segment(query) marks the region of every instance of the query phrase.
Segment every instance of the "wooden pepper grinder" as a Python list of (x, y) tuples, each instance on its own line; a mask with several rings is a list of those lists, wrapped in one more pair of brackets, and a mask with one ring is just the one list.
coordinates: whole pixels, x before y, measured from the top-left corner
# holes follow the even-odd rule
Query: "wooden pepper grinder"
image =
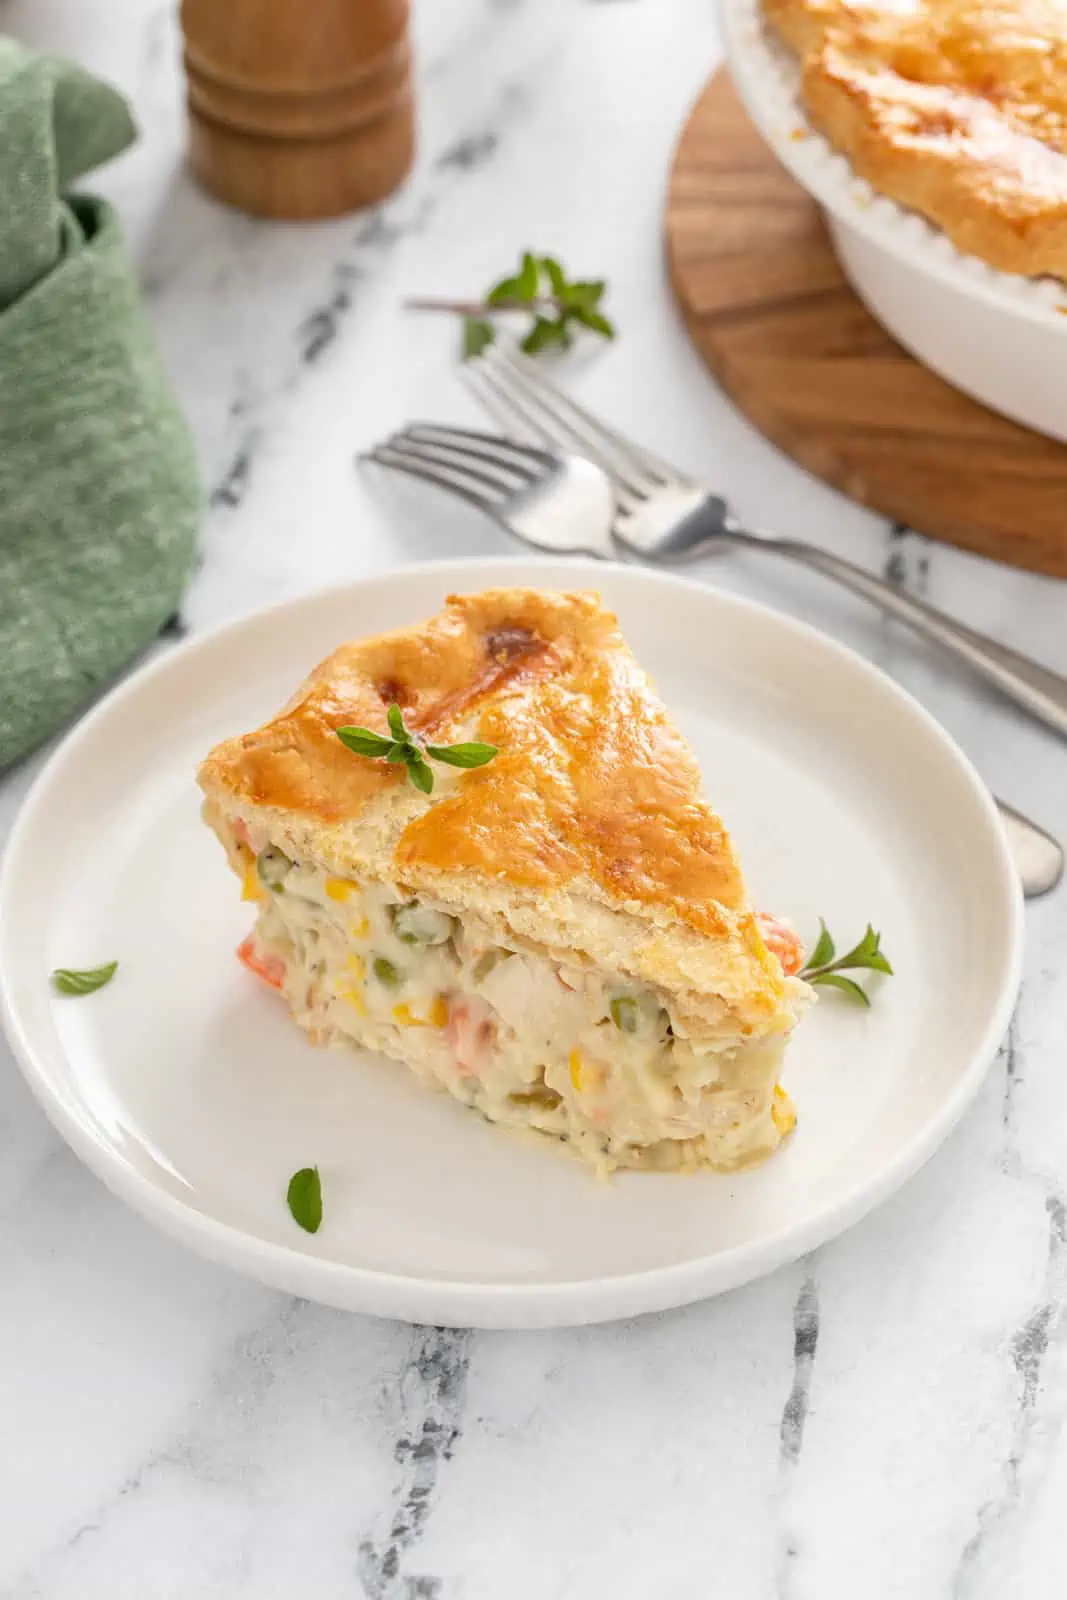
[(398, 186), (410, 169), (414, 151), (414, 119), (407, 0), (182, 0), (192, 167), (199, 180), (219, 198), (243, 210), (266, 217), (304, 220), (338, 215), (381, 200)]

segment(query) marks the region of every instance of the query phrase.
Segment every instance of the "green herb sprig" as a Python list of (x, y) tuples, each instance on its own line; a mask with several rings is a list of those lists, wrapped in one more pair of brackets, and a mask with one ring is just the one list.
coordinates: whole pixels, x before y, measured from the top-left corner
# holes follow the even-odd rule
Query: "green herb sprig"
[(495, 317), (520, 311), (533, 319), (520, 340), (521, 350), (532, 355), (551, 349), (570, 349), (577, 329), (583, 328), (608, 340), (616, 338), (615, 326), (604, 313), (601, 304), (606, 288), (605, 280), (571, 280), (557, 258), (524, 250), (517, 271), (498, 280), (480, 302), (417, 299), (407, 301), (409, 309), (450, 311), (463, 316), (462, 356), (465, 361), (481, 354), (496, 339)]
[(835, 943), (824, 922), (820, 919), (820, 934), (809, 960), (799, 975), (811, 985), (834, 988), (856, 1003), (868, 1008), (871, 1003), (869, 994), (858, 982), (842, 974), (847, 970), (866, 970), (892, 975), (894, 970), (880, 948), (880, 936), (869, 923), (862, 938), (846, 955), (837, 957)]
[(94, 969), (56, 969), (51, 975), (53, 986), (60, 993), (71, 996), (83, 996), (93, 993), (108, 984), (115, 975), (118, 965), (118, 961), (112, 961)]
[(476, 742), (460, 743), (443, 747), (423, 743), (406, 728), (399, 705), (393, 704), (388, 708), (387, 721), (392, 737), (386, 737), (366, 728), (350, 726), (336, 729), (338, 738), (353, 753), (373, 759), (383, 759), (392, 764), (405, 764), (410, 782), (425, 795), (431, 793), (434, 786), (434, 775), (426, 758), (459, 768), (478, 768), (490, 762), (498, 753), (498, 747), (487, 743)]
[(290, 1179), (287, 1190), (287, 1202), (291, 1214), (299, 1226), (306, 1231), (313, 1234), (318, 1231), (322, 1220), (322, 1196), (320, 1175), (317, 1166), (297, 1170)]

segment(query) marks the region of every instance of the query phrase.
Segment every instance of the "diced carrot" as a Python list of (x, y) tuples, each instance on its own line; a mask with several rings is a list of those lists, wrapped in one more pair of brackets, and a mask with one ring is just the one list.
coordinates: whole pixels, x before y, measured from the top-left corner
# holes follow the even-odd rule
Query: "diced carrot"
[(805, 952), (799, 935), (789, 923), (769, 913), (759, 912), (756, 917), (761, 933), (768, 948), (778, 959), (786, 975), (792, 975), (800, 971), (804, 964)]
[(236, 953), (244, 965), (258, 977), (277, 990), (282, 989), (286, 973), (285, 962), (276, 954), (261, 955), (256, 949), (253, 935), (249, 935), (239, 946)]
[(450, 1019), (450, 1008), (448, 998), (443, 994), (438, 994), (433, 1001), (430, 1013), (430, 1021), (436, 1028), (446, 1028)]
[(477, 1076), (484, 1063), (495, 1033), (494, 1025), (480, 1010), (476, 1010), (469, 1002), (454, 1002), (450, 1007), (448, 1022), (448, 1036), (460, 1075)]

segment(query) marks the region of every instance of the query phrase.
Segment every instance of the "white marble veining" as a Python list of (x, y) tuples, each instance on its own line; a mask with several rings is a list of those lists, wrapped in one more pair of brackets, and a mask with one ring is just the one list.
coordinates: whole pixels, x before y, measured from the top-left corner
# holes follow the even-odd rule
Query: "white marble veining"
[[(727, 1600), (1058, 1600), (1067, 1589), (1061, 1518), (1067, 1482), (1067, 1086), (1067, 896), (1030, 907), (1027, 976), (1013, 1031), (976, 1105), (931, 1165), (873, 1217), (804, 1262), (718, 1301), (628, 1325), (530, 1336), (443, 1333), (372, 1322), (289, 1300), (194, 1259), (115, 1202), (58, 1141), (0, 1046), (0, 1592), (4, 1600), (147, 1600), (314, 1595), (320, 1600), (637, 1600), (679, 1594)], [(555, 249), (577, 271), (609, 275), (620, 343), (576, 362), (572, 382), (625, 426), (725, 487), (743, 515), (823, 541), (1067, 671), (1064, 589), (892, 531), (784, 461), (720, 397), (690, 351), (665, 289), (659, 221), (669, 153), (683, 114), (717, 55), (710, 0), (423, 0), (419, 12), (423, 147), (419, 170), (403, 194), (375, 215), (308, 227), (265, 226), (221, 209), (185, 176), (175, 24), (171, 0), (0, 0), (0, 29), (80, 58), (131, 93), (145, 130), (141, 146), (99, 179), (123, 212), (162, 342), (198, 439), (211, 494), (202, 570), (182, 614), (193, 631), (305, 587), (435, 555), (496, 551), (499, 535), (471, 514), (353, 472), (352, 452), (413, 415), (475, 420), (451, 363), (454, 329), (398, 309), (405, 292), (475, 292), (525, 245)], [(861, 605), (807, 575), (728, 556), (707, 568), (707, 578), (805, 616), (885, 667), (945, 722), (1001, 795), (1063, 834), (1067, 750)], [(37, 762), (0, 783), (0, 832), (5, 830)]]

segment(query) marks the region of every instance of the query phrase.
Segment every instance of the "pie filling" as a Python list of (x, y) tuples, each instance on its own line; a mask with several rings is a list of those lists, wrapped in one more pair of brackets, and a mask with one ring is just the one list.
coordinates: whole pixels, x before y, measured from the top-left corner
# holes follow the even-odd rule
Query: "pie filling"
[(793, 1127), (792, 1106), (777, 1082), (791, 1015), (768, 1036), (749, 1038), (725, 1005), (710, 1003), (699, 1033), (679, 1022), (669, 996), (573, 955), (568, 958), (519, 938), (503, 943), (473, 914), (460, 919), (431, 898), (406, 896), (393, 884), (336, 877), (321, 862), (295, 861), (247, 830), (248, 844), (229, 841), (231, 857), (242, 873), (245, 897), (261, 904), (256, 928), (238, 952), (252, 970), (283, 993), (295, 1019), (317, 1043), (365, 1047), (405, 1063), (424, 1081), (445, 1090), (493, 1122), (554, 1136), (604, 1172), (618, 1166), (670, 1170), (708, 1166), (731, 1169), (765, 1157)]

